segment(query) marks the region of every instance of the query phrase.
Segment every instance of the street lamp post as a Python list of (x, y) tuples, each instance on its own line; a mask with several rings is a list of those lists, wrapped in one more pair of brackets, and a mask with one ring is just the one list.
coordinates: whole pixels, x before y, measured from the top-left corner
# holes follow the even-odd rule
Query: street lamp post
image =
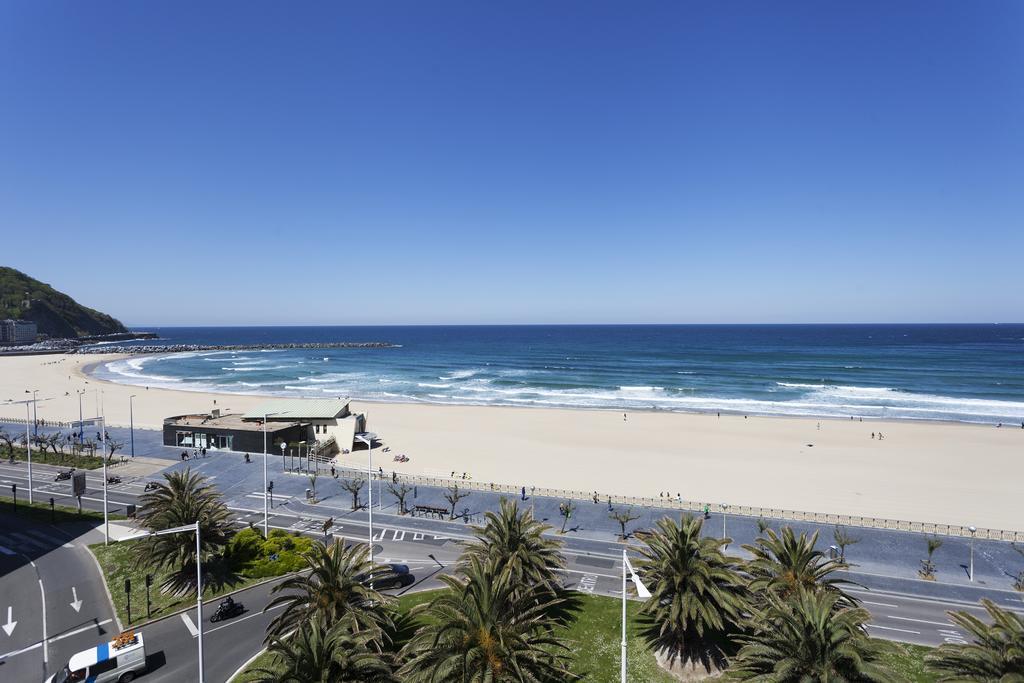
[(144, 532), (124, 537), (121, 541), (134, 540), (146, 537), (182, 533), (195, 533), (196, 542), (197, 608), (198, 650), (199, 683), (205, 683), (204, 672), (203, 633), (202, 598), (201, 546), (201, 535), (199, 521), (178, 527), (156, 531)]
[(977, 528), (973, 525), (968, 527), (971, 534), (970, 549), (970, 554), (969, 577), (970, 581), (974, 582), (974, 544)]
[(627, 683), (627, 642), (626, 619), (626, 593), (627, 571), (629, 575), (629, 579), (633, 582), (637, 590), (638, 596), (645, 599), (651, 596), (650, 592), (642, 582), (633, 569), (628, 558), (626, 548), (623, 548), (622, 555), (623, 566), (622, 581), (622, 608), (621, 631), (621, 683)]
[(282, 441), (281, 445), (282, 459), (282, 472), (286, 472), (286, 461), (285, 459), (286, 443)]
[[(277, 413), (265, 413), (263, 423), (264, 450), (263, 455), (263, 471), (264, 485), (263, 489), (264, 505), (264, 537), (269, 539), (269, 501), (268, 478), (268, 440), (267, 423), (270, 416), (285, 414), (282, 412)], [(283, 461), (285, 444), (282, 442), (282, 459)]]
[(107, 468), (107, 462), (105, 444), (106, 440), (105, 419), (101, 414), (100, 419), (101, 452), (103, 465), (103, 494), (104, 516), (104, 544), (106, 547), (109, 543), (108, 491)]
[(33, 431), (33, 436), (38, 436), (38, 421), (36, 397), (38, 390), (25, 390), (25, 394), (32, 394), (32, 409)]
[(130, 440), (131, 458), (135, 458), (134, 441), (133, 413), (133, 400), (136, 395), (129, 395), (130, 421)]
[[(368, 540), (370, 555), (370, 563), (372, 568), (374, 557), (372, 515), (372, 436), (368, 438), (362, 435), (355, 435), (356, 439), (366, 444), (368, 449), (368, 478), (367, 482), (368, 486)], [(372, 589), (372, 580), (370, 586)]]
[[(33, 483), (32, 460), (32, 450), (31, 446), (32, 440), (32, 436), (30, 430), (30, 425), (31, 417), (30, 406), (34, 401), (34, 399), (21, 401), (8, 401), (9, 404), (24, 404), (26, 408), (26, 424), (25, 441), (27, 454), (28, 470), (28, 496), (30, 505), (33, 501)], [(13, 459), (13, 448), (11, 458)]]
[(79, 421), (79, 440), (80, 446), (85, 444), (84, 443), (83, 410), (82, 409), (82, 397), (85, 392), (84, 388), (83, 390), (76, 390), (76, 394), (78, 395), (79, 403), (80, 420)]

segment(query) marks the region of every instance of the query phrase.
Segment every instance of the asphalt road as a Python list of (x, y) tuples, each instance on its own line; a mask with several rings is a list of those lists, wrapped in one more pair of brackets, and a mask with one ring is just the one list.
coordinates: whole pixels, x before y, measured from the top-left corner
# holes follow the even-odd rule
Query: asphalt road
[[(103, 540), (97, 531), (64, 547), (67, 539), (54, 537), (52, 527), (31, 528), (0, 513), (0, 627), (5, 623), (8, 605), (17, 624), (10, 636), (0, 633), (0, 680), (41, 680), (43, 672), (57, 669), (72, 653), (110, 638), (117, 629), (96, 567), (82, 543)], [(964, 609), (983, 616), (976, 599), (985, 595), (1015, 609), (1024, 610), (1020, 596), (1010, 591), (970, 588), (864, 573), (850, 575), (864, 587), (851, 590), (873, 615), (869, 628), (876, 637), (928, 645), (963, 641), (964, 635), (950, 622), (946, 611)], [(374, 512), (374, 539), (375, 560), (409, 564), (417, 582), (401, 592), (439, 587), (438, 577), (453, 566), (470, 531), (464, 523), (417, 518)], [(270, 584), (241, 591), (236, 597), (248, 609), (242, 616), (216, 624), (209, 621), (214, 605), (205, 608), (203, 627), (207, 681), (223, 681), (261, 648), (265, 630), (274, 615), (261, 612), (269, 601)], [(151, 669), (144, 681), (194, 680), (197, 663), (195, 609), (144, 626)], [(621, 597), (621, 543), (566, 535), (566, 584), (583, 592)], [(313, 508), (278, 496), (270, 526), (319, 536), (325, 515)], [(54, 496), (60, 503), (72, 505), (69, 482), (52, 482), (54, 468), (36, 466), (36, 491), (40, 497)], [(355, 541), (368, 538), (368, 528), (364, 511), (334, 517), (333, 535)], [(127, 481), (109, 489), (110, 511), (121, 512), (143, 492), (144, 481)], [(261, 495), (249, 494), (245, 507), (231, 506), (238, 525), (263, 524)], [(1, 464), (0, 483), (17, 482), (20, 493), (28, 483), (23, 467)], [(91, 474), (83, 506), (94, 510), (102, 505), (99, 474)], [(80, 615), (72, 609), (73, 587), (83, 602)]]
[(48, 525), (36, 524), (6, 513), (0, 515), (0, 606), (3, 630), (0, 634), (0, 681), (39, 681), (62, 666), (76, 652), (94, 645), (118, 632), (118, 627), (98, 569), (92, 556), (83, 545), (101, 540), (93, 531), (77, 536)]

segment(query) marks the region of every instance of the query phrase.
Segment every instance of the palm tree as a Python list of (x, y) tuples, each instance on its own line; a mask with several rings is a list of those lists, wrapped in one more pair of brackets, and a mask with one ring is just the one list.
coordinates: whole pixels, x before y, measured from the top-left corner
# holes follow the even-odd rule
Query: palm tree
[(763, 595), (773, 591), (784, 598), (794, 594), (801, 588), (812, 590), (820, 589), (838, 594), (840, 605), (850, 607), (858, 605), (856, 599), (844, 592), (841, 585), (854, 582), (833, 576), (834, 572), (849, 567), (843, 561), (830, 559), (821, 551), (815, 549), (818, 536), (817, 532), (808, 537), (805, 532), (797, 536), (791, 527), (784, 527), (780, 534), (770, 529), (752, 545), (742, 546), (754, 556), (746, 565), (747, 571), (752, 576), (749, 586), (752, 593)]
[(926, 539), (927, 547), (927, 560), (921, 560), (921, 567), (918, 572), (921, 578), (928, 580), (935, 580), (935, 576), (936, 566), (933, 560), (934, 552), (943, 545), (943, 541), (936, 536)]
[(734, 638), (740, 631), (746, 603), (744, 580), (737, 571), (741, 561), (724, 554), (723, 549), (732, 539), (701, 538), (702, 519), (683, 514), (678, 524), (670, 518), (661, 518), (647, 540), (647, 546), (640, 551), (645, 558), (638, 563), (638, 570), (644, 574), (652, 596), (642, 605), (639, 619), (641, 635), (654, 650), (667, 655), (670, 664), (690, 664), (693, 669), (700, 663), (708, 672), (725, 667), (728, 656), (736, 650)]
[(331, 625), (343, 624), (352, 632), (366, 632), (376, 641), (380, 641), (381, 631), (389, 622), (388, 612), (395, 599), (379, 593), (367, 586), (372, 566), (368, 559), (368, 547), (361, 545), (345, 547), (340, 539), (336, 539), (329, 545), (317, 542), (305, 556), (310, 571), (294, 575), (275, 586), (271, 593), (278, 595), (264, 608), (265, 612), (282, 605), (284, 609), (268, 626), (268, 641), (275, 637), (282, 637), (290, 631), (301, 631), (309, 623), (318, 618)]
[(560, 552), (562, 541), (543, 536), (551, 527), (535, 519), (530, 509), (519, 510), (517, 502), (501, 498), (499, 512), (486, 512), (484, 525), (471, 528), (476, 539), (467, 545), (462, 557), (463, 567), (468, 566), (474, 559), (481, 562), (492, 561), (510, 574), (514, 586), (543, 585), (554, 587), (562, 585), (557, 571), (565, 567), (565, 561)]
[(493, 562), (473, 557), (462, 570), (462, 576), (442, 576), (447, 589), (431, 602), (421, 606), (416, 613), (426, 615), (425, 623), (406, 647), (406, 663), (399, 672), (402, 681), (457, 682), (486, 681), (495, 683), (574, 680), (578, 678), (567, 669), (567, 645), (552, 634), (552, 624), (547, 614), (558, 609), (552, 603), (559, 600), (542, 586), (516, 587), (511, 573), (504, 571)]
[(770, 681), (774, 683), (802, 683), (806, 681), (846, 681), (850, 682), (893, 681), (894, 675), (879, 664), (879, 648), (867, 635), (864, 625), (869, 618), (868, 612), (862, 608), (846, 606), (838, 591), (810, 589), (801, 586), (785, 599), (774, 592), (767, 595), (768, 606), (755, 625), (755, 632), (739, 638), (744, 644), (732, 662), (730, 676), (740, 680)]
[(275, 656), (276, 666), (255, 669), (255, 676), (247, 680), (263, 683), (328, 683), (343, 682), (390, 683), (396, 680), (387, 661), (371, 649), (372, 637), (369, 633), (351, 633), (340, 623), (329, 629), (321, 618), (304, 625), (291, 638), (272, 637), (267, 651)]
[[(223, 563), (216, 562), (233, 531), (229, 513), (218, 491), (201, 475), (188, 469), (164, 474), (165, 481), (157, 484), (156, 489), (141, 496), (138, 519), (144, 527), (154, 531), (189, 525), (199, 520), (204, 576), (204, 585), (219, 578), (218, 573), (223, 571)], [(161, 584), (161, 591), (182, 596), (196, 590), (196, 550), (194, 537), (187, 534), (169, 534), (147, 538), (136, 562), (139, 566), (148, 564), (171, 569), (171, 573)]]
[(1024, 616), (999, 607), (985, 598), (982, 603), (992, 620), (992, 624), (987, 624), (971, 614), (961, 611), (948, 613), (953, 621), (972, 636), (973, 642), (967, 645), (945, 644), (925, 656), (926, 668), (939, 675), (939, 681), (1024, 681)]

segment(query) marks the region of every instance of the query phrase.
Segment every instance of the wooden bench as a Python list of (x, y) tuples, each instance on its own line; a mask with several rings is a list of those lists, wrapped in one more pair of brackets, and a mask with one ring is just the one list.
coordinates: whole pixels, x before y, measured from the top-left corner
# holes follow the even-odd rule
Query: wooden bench
[(423, 505), (416, 505), (413, 509), (412, 515), (415, 516), (420, 513), (423, 516), (436, 516), (440, 518), (447, 516), (450, 511), (446, 508), (442, 508)]

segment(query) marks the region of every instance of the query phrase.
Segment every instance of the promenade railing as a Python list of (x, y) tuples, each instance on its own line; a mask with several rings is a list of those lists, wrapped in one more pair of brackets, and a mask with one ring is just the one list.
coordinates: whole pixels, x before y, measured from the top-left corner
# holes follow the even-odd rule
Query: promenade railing
[[(608, 504), (703, 513), (706, 506), (710, 513), (832, 525), (905, 531), (933, 535), (968, 537), (972, 535), (969, 526), (899, 520), (877, 517), (811, 512), (780, 508), (774, 508), (693, 501), (679, 498), (626, 496), (601, 492), (525, 486), (527, 495), (564, 500), (596, 502)], [(521, 495), (524, 486), (494, 482), (483, 482), (468, 478), (410, 474), (391, 471), (374, 471), (371, 480), (444, 488), (454, 486), (466, 490)], [(1024, 542), (1024, 531), (977, 528), (973, 535), (980, 539), (1014, 542)], [(335, 465), (338, 476), (343, 478), (366, 477), (366, 470), (346, 465)]]

